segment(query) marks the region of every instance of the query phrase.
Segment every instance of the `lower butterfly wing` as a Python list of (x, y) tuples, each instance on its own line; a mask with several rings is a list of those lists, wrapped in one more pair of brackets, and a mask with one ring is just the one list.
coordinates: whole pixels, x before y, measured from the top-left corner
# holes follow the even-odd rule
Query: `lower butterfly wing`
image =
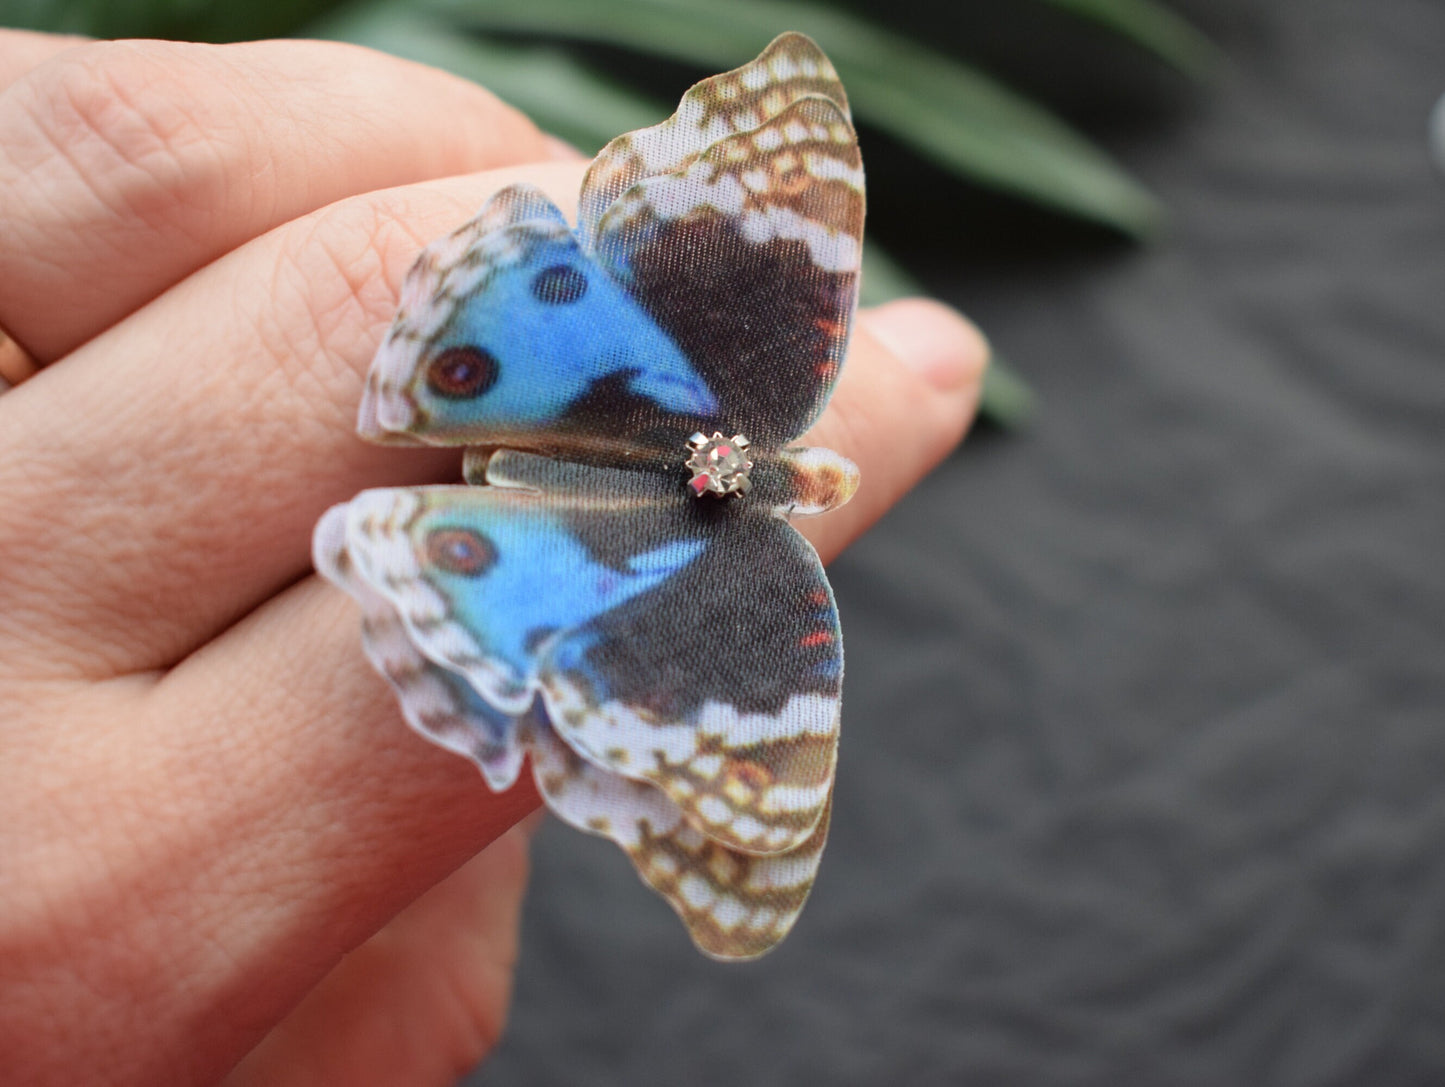
[(753, 506), (660, 495), (650, 473), (634, 473), (635, 485), (611, 490), (592, 486), (600, 477), (568, 469), (572, 490), (548, 493), (511, 487), (435, 487), (362, 492), (346, 508), (342, 540), (356, 579), (387, 602), (420, 655), (465, 679), (468, 687), (501, 714), (524, 714), (540, 689), (558, 734), (579, 754), (613, 773), (655, 785), (677, 804), (696, 828), (730, 848), (761, 854), (797, 849), (815, 831), (832, 786), (844, 661), (836, 607), (816, 553), (787, 523)]
[(656, 785), (682, 809), (690, 825), (726, 848), (756, 854), (796, 851), (817, 831), (831, 793), (836, 756), (843, 663), (841, 636), (833, 596), (815, 551), (788, 523), (766, 514), (688, 500), (681, 510), (706, 521), (706, 551), (657, 586), (557, 636), (541, 658), (538, 676), (552, 723), (564, 740), (587, 759), (615, 773)]
[(520, 770), (524, 756), (515, 718), (492, 707), (458, 674), (430, 661), (415, 648), (395, 607), (358, 576), (346, 544), (347, 506), (331, 508), (318, 524), (314, 539), (314, 563), (319, 573), (349, 594), (361, 606), (363, 648), (370, 662), (392, 687), (408, 724), (423, 737), (478, 764), (491, 790), (500, 792), (512, 787)]
[(537, 661), (548, 642), (637, 597), (651, 594), (706, 550), (706, 526), (660, 523), (649, 505), (624, 497), (548, 495), (513, 488), (443, 486), (363, 491), (346, 506), (343, 540), (355, 577), (394, 609), (411, 644), (425, 657), (460, 675), (489, 705), (506, 714), (522, 714), (532, 704)]
[[(493, 791), (511, 787), (528, 753), (539, 790), (552, 812), (576, 828), (611, 839), (627, 853), (642, 878), (674, 908), (701, 950), (718, 959), (743, 959), (763, 954), (784, 937), (798, 916), (811, 888), (826, 837), (826, 812), (811, 834), (792, 851), (760, 857), (732, 849), (700, 832), (681, 807), (653, 783), (621, 776), (580, 755), (560, 738), (537, 701), (513, 714), (496, 709), (457, 671), (422, 653), (412, 638), (440, 619), (440, 612), (400, 611), (398, 603), (423, 598), (416, 585), (382, 579), (387, 591), (372, 587), (351, 551), (366, 553), (371, 576), (376, 576), (374, 527), (349, 538), (354, 525), (368, 526), (379, 515), (392, 525), (415, 524), (419, 565), (426, 567), (430, 531), (455, 531), (461, 526), (488, 533), (498, 551), (509, 546), (502, 518), (487, 515), (493, 505), (532, 507), (527, 494), (498, 497), (473, 490), (464, 493), (480, 500), (457, 518), (454, 511), (429, 521), (419, 508), (435, 503), (445, 510), (459, 503), (458, 488), (437, 488), (441, 495), (412, 492), (371, 492), (360, 517), (344, 505), (327, 512), (318, 526), (314, 548), (317, 571), (349, 593), (363, 608), (363, 643), (370, 662), (394, 689), (408, 723), (427, 739), (476, 761)], [(449, 564), (467, 554), (453, 544)], [(613, 534), (592, 524), (593, 536)], [(385, 507), (378, 496), (390, 496), (391, 508)], [(427, 587), (434, 594), (443, 579)], [(457, 616), (466, 609), (454, 601)]]
[(550, 809), (573, 827), (611, 839), (628, 854), (640, 876), (676, 910), (699, 948), (712, 957), (731, 960), (753, 958), (765, 953), (784, 937), (798, 917), (814, 881), (827, 833), (826, 813), (813, 835), (793, 852), (760, 857), (732, 850), (706, 837), (685, 819), (681, 810), (652, 785), (617, 776), (582, 758), (558, 737), (543, 714), (529, 716), (522, 730), (538, 786)]

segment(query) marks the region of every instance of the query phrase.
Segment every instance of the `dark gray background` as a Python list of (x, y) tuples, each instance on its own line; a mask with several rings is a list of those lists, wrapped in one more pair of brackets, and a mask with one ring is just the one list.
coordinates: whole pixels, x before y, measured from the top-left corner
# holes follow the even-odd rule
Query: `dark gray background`
[(1426, 116), (1445, 85), (1445, 5), (1417, 0), (1226, 0), (1187, 7), (1232, 58), (1213, 85), (1197, 89), (1100, 35), (1083, 35), (1054, 57), (1023, 32), (978, 34), (990, 62), (1100, 136), (1173, 210), (1170, 236), (1142, 250), (997, 197), (965, 193), (884, 147), (869, 167), (918, 173), (917, 206), (872, 209), (878, 234), (927, 271), (930, 285), (973, 315), (1040, 393), (1040, 412), (1024, 433), (980, 432), (832, 570), (849, 642), (847, 700), (833, 837), (811, 904), (786, 944), (757, 965), (720, 966), (695, 954), (675, 918), (607, 844), (552, 827), (539, 838), (513, 1022), (478, 1084), (1445, 1084), (1445, 188), (1426, 157)]

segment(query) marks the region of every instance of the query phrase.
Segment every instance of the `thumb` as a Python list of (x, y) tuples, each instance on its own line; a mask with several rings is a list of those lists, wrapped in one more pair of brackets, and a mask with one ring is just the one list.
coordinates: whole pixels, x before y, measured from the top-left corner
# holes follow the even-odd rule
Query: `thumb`
[(990, 348), (980, 332), (954, 309), (935, 301), (912, 297), (860, 312), (841, 380), (823, 416), (799, 444), (831, 447), (854, 461), (860, 469), (861, 483), (855, 499), (839, 510), (797, 523), (827, 563), (876, 521), (957, 445), (975, 415)]
[(533, 817), (516, 826), (411, 905), (374, 936), (343, 959), (232, 1072), (225, 1087), (282, 1087), (337, 1083), (360, 1087), (371, 1084), (449, 1085), (476, 1065), (496, 1043), (506, 1018), (517, 951), (519, 911), (528, 875), (528, 843), (537, 818)]

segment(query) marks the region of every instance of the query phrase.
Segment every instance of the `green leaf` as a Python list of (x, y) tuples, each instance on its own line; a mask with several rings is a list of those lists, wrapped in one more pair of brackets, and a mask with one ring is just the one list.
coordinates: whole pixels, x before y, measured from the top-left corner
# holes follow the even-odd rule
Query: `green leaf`
[[(985, 376), (979, 407), (980, 413), (1006, 429), (1015, 429), (1025, 424), (1034, 410), (1035, 396), (1027, 384), (995, 351), (992, 355)], [(864, 246), (860, 302), (865, 305), (877, 305), (899, 297), (928, 294), (924, 286), (875, 243), (869, 241)]]
[[(617, 0), (602, 5), (593, 0), (421, 0), (421, 8), (456, 20), (457, 25), (479, 32), (504, 32), (603, 42), (722, 70), (746, 61), (780, 31), (797, 28), (815, 37), (838, 65), (856, 114), (954, 172), (1140, 237), (1153, 231), (1161, 215), (1155, 199), (1096, 148), (1054, 116), (976, 70), (855, 16), (817, 5), (774, 0)], [(586, 111), (585, 100), (573, 108)]]
[(1221, 62), (1221, 55), (1217, 47), (1190, 23), (1172, 11), (1149, 0), (1044, 0), (1079, 17), (1092, 20), (1133, 40), (1184, 72), (1196, 77), (1204, 76)]
[(617, 134), (654, 124), (668, 116), (671, 107), (639, 95), (599, 75), (559, 49), (542, 46), (517, 46), (464, 34), (428, 15), (389, 1), (352, 5), (306, 28), (308, 35), (358, 43), (447, 70), (479, 83), (533, 118), (539, 125), (590, 155)]
[[(148, 35), (224, 40), (297, 32), (303, 22), (329, 12), (336, 28), (329, 36), (358, 40), (456, 70), (469, 70), (560, 135), (591, 149), (615, 133), (637, 127), (652, 103), (590, 72), (560, 52), (448, 39), (459, 28), (606, 42), (719, 70), (742, 63), (783, 29), (798, 28), (815, 36), (841, 67), (858, 115), (953, 172), (1141, 237), (1153, 230), (1161, 216), (1153, 198), (1114, 163), (1057, 118), (976, 70), (856, 16), (816, 4), (769, 0), (616, 0), (417, 0), (338, 8), (337, 0), (256, 0), (243, 4), (195, 0), (0, 0), (0, 22), (105, 35)], [(1147, 0), (1049, 0), (1106, 23), (1180, 59), (1194, 55), (1190, 28)], [(446, 17), (425, 21), (423, 11)]]
[(1018, 429), (1030, 420), (1036, 408), (1036, 396), (1009, 362), (995, 351), (991, 355), (988, 367), (985, 372), (979, 407), (980, 414), (1006, 429)]
[(867, 306), (877, 305), (902, 297), (927, 294), (927, 290), (920, 282), (889, 254), (870, 239), (866, 239), (863, 249), (860, 291), (860, 304)]
[(212, 0), (0, 0), (0, 25), (103, 37), (149, 37), (216, 42), (250, 40), (291, 34), (301, 23), (338, 4), (339, 0), (249, 0), (245, 3), (219, 2)]

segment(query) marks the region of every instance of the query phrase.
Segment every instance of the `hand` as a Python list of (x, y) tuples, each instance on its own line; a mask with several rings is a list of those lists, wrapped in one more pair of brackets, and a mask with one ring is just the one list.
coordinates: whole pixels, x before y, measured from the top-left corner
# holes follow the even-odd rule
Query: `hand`
[[(95, 43), (0, 31), (0, 324), (40, 372), (0, 352), (15, 388), (0, 397), (0, 1054), (14, 1083), (207, 1083), (449, 1083), (485, 1053), (504, 1021), (526, 864), (524, 817), (539, 805), (530, 783), (492, 796), (473, 767), (414, 736), (359, 650), (358, 616), (347, 598), (309, 574), (309, 532), (322, 510), (365, 487), (458, 479), (456, 452), (368, 447), (353, 434), (364, 374), (418, 248), (467, 219), (490, 193), (520, 178), (538, 182), (564, 208), (574, 207), (583, 167), (486, 91), (438, 72), (342, 44), (274, 42), (218, 47), (157, 43)], [(976, 405), (986, 348), (968, 323), (938, 304), (909, 300), (863, 314), (836, 398), (809, 441), (836, 448), (859, 463), (865, 483), (851, 506), (802, 526), (827, 560), (863, 531), (958, 441)]]

